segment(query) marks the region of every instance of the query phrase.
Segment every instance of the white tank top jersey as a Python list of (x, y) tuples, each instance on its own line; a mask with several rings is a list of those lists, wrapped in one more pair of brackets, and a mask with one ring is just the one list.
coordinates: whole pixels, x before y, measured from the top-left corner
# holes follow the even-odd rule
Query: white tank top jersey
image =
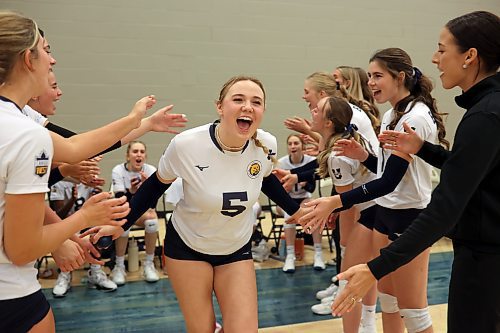
[(37, 280), (37, 271), (34, 267), (34, 261), (22, 266), (13, 265), (6, 255), (3, 242), (4, 238), (5, 194), (19, 194), (44, 193), (48, 192), (48, 181), (53, 152), (53, 145), (47, 130), (26, 117), (13, 103), (0, 100), (0, 196), (0, 300), (10, 299), (22, 297), (32, 294), (41, 288)]
[(364, 111), (356, 105), (349, 103), (351, 107), (353, 114), (351, 120), (351, 124), (354, 124), (358, 128), (357, 131), (364, 139), (368, 141), (371, 147), (372, 153), (377, 156), (379, 143), (377, 136), (372, 126), (370, 119)]
[[(290, 170), (304, 165), (316, 159), (316, 158), (309, 155), (304, 155), (300, 162), (296, 164), (292, 163), (289, 155), (281, 157), (278, 161), (278, 168), (286, 170)], [(303, 187), (296, 183), (294, 187), (289, 193), (290, 197), (294, 199), (300, 199), (311, 198), (312, 194), (304, 189)]]
[[(112, 189), (114, 193), (121, 192), (126, 192), (126, 189), (131, 189), (131, 180), (135, 178), (140, 178), (140, 172), (131, 171), (126, 168), (126, 163), (122, 163), (115, 166), (112, 170), (112, 183), (113, 189)], [(156, 172), (156, 168), (154, 166), (145, 163), (142, 168), (142, 171), (149, 177)]]
[[(354, 160), (344, 156), (335, 156), (334, 154), (330, 154), (328, 161), (328, 170), (334, 186), (343, 186), (352, 185), (353, 189), (358, 187), (368, 182), (377, 178), (376, 175), (361, 165), (361, 164), (358, 160)], [(375, 200), (365, 202), (354, 205), (361, 211), (374, 205), (375, 205)]]
[(46, 123), (48, 119), (44, 116), (32, 108), (28, 105), (27, 105), (22, 109), (22, 113), (34, 121), (38, 124), (42, 126), (45, 126), (45, 121)]
[(262, 130), (257, 130), (257, 137), (270, 151), (268, 156), (261, 148), (256, 146), (254, 140), (249, 140), (242, 151), (234, 152), (223, 151), (215, 139), (215, 124), (208, 124), (182, 132), (173, 138), (159, 162), (158, 173), (162, 179), (170, 180), (180, 176), (183, 180), (184, 196), (177, 204), (173, 214), (172, 223), (182, 240), (191, 248), (204, 254), (219, 255), (231, 254), (248, 243), (251, 238), (254, 220), (252, 206), (257, 200), (261, 191), (263, 177), (270, 175), (273, 168), (271, 155), (275, 156), (277, 149), (276, 137)]
[[(378, 205), (392, 209), (410, 209), (408, 208), (422, 209), (426, 207), (430, 200), (432, 189), (431, 175), (432, 171), (432, 167), (416, 155), (412, 155), (413, 160), (409, 165), (407, 170), (404, 176), (393, 192), (386, 195), (375, 200)], [(404, 114), (395, 127), (396, 131), (404, 132), (403, 122), (408, 123), (411, 128), (416, 131), (417, 135), (424, 140), (434, 144), (438, 142), (437, 135), (438, 135), (436, 122), (429, 108), (423, 103), (417, 102), (410, 111)], [(381, 177), (387, 160), (391, 154), (392, 150), (379, 148), (377, 172), (378, 177)], [(390, 123), (394, 116), (392, 108), (384, 114), (381, 124), (381, 131), (385, 130)], [(405, 109), (408, 110), (412, 103)]]
[[(50, 192), (49, 196), (51, 201), (62, 201), (67, 202), (72, 196), (73, 188), (75, 185), (74, 183), (66, 181), (59, 181), (50, 188)], [(67, 216), (71, 215), (82, 207), (86, 200), (92, 196), (93, 188), (82, 184), (76, 184), (77, 188), (77, 198), (74, 205), (69, 211)]]

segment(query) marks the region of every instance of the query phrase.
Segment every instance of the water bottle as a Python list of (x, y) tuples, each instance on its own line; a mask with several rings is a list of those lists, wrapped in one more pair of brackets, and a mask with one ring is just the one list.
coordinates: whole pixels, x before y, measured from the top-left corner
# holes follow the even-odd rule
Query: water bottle
[(130, 272), (134, 272), (139, 270), (139, 258), (137, 241), (132, 237), (129, 241), (128, 248), (128, 271)]

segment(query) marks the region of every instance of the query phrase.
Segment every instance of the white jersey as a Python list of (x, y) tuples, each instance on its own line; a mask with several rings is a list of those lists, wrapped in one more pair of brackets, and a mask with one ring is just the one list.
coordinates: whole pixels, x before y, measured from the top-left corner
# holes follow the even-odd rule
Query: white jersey
[[(411, 208), (422, 209), (426, 207), (430, 200), (432, 189), (431, 175), (432, 171), (432, 167), (416, 155), (412, 155), (413, 161), (409, 164), (408, 169), (402, 179), (393, 192), (376, 199), (376, 203), (384, 207), (394, 209), (406, 209)], [(438, 143), (437, 136), (438, 134), (436, 122), (429, 108), (423, 103), (417, 102), (410, 111), (403, 115), (393, 130), (404, 132), (403, 122), (408, 123), (411, 128), (415, 130), (418, 136), (424, 140), (433, 143)], [(379, 148), (377, 176), (381, 177), (387, 161), (393, 150)], [(384, 114), (380, 129), (385, 130), (394, 116), (392, 108)]]
[[(114, 193), (121, 192), (126, 192), (126, 190), (131, 188), (131, 180), (136, 178), (141, 177), (139, 172), (131, 171), (126, 168), (126, 163), (122, 163), (115, 166), (112, 170), (112, 179), (113, 191)], [(156, 172), (156, 168), (154, 166), (145, 163), (142, 168), (141, 172), (142, 171), (149, 177)]]
[(67, 202), (72, 197), (73, 189), (75, 185), (77, 186), (77, 196), (76, 200), (74, 204), (68, 212), (67, 216), (69, 216), (80, 209), (88, 198), (90, 198), (94, 189), (83, 184), (76, 184), (67, 181), (59, 181), (51, 187), (50, 192), (50, 201), (62, 201)]
[(32, 108), (28, 105), (27, 105), (22, 109), (22, 113), (34, 121), (38, 124), (42, 126), (44, 126), (48, 119), (44, 116)]
[[(330, 154), (328, 161), (328, 170), (334, 186), (343, 186), (352, 185), (353, 189), (358, 187), (372, 180), (376, 179), (377, 176), (361, 165), (361, 164), (358, 160), (354, 160), (344, 156), (335, 156), (334, 154)], [(358, 208), (359, 212), (376, 204), (373, 200), (361, 203), (354, 205)]]
[[(289, 155), (281, 157), (278, 161), (278, 167), (285, 170), (290, 170), (295, 168), (300, 167), (316, 159), (316, 158), (309, 155), (304, 155), (300, 162), (296, 164), (292, 163)], [(294, 199), (300, 199), (311, 198), (312, 194), (304, 189), (298, 182), (294, 187), (289, 193), (290, 197)]]
[(351, 124), (356, 125), (358, 133), (370, 144), (371, 148), (373, 154), (377, 155), (378, 151), (379, 142), (376, 134), (372, 126), (371, 120), (363, 110), (357, 106), (353, 104), (349, 103), (351, 107), (353, 114), (351, 120)]
[[(248, 243), (251, 237), (254, 220), (252, 206), (258, 199), (261, 189), (263, 177), (270, 175), (273, 167), (271, 159), (261, 148), (256, 146), (254, 140), (249, 140), (242, 151), (234, 152), (222, 151), (215, 138), (215, 124), (208, 124), (182, 132), (174, 137), (159, 162), (158, 173), (161, 178), (169, 180), (178, 177), (182, 177), (184, 197), (177, 204), (173, 214), (172, 223), (182, 240), (191, 248), (202, 253), (216, 255), (225, 255), (233, 253)], [(270, 155), (275, 155), (277, 147), (276, 137), (260, 129), (257, 132), (257, 137), (270, 151)]]
[(184, 197), (183, 190), (182, 178), (178, 177), (165, 192), (165, 196), (164, 197), (165, 203), (168, 203), (174, 206)]
[[(4, 241), (5, 194), (19, 195), (24, 194), (48, 192), (48, 181), (53, 151), (53, 145), (47, 130), (26, 117), (13, 103), (2, 99), (0, 103), (0, 239), (0, 300), (18, 298), (32, 294), (41, 288), (37, 280), (37, 271), (34, 267), (34, 261), (21, 266), (14, 265), (8, 258), (5, 252)], [(30, 207), (21, 207), (18, 209), (30, 209)]]

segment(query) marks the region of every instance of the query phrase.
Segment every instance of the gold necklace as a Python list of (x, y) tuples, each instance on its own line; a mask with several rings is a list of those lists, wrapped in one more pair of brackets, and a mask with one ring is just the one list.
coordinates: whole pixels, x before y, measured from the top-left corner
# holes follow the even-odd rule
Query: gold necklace
[(241, 147), (230, 147), (224, 144), (220, 138), (219, 133), (219, 127), (218, 125), (215, 129), (215, 136), (217, 141), (223, 150), (235, 152), (237, 151), (241, 151), (244, 147), (246, 145), (246, 141)]

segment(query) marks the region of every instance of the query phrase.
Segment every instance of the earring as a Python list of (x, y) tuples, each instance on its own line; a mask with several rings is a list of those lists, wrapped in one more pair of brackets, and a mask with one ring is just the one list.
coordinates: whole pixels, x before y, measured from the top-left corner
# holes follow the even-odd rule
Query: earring
[(463, 64), (462, 68), (465, 69), (468, 67), (467, 64)]

